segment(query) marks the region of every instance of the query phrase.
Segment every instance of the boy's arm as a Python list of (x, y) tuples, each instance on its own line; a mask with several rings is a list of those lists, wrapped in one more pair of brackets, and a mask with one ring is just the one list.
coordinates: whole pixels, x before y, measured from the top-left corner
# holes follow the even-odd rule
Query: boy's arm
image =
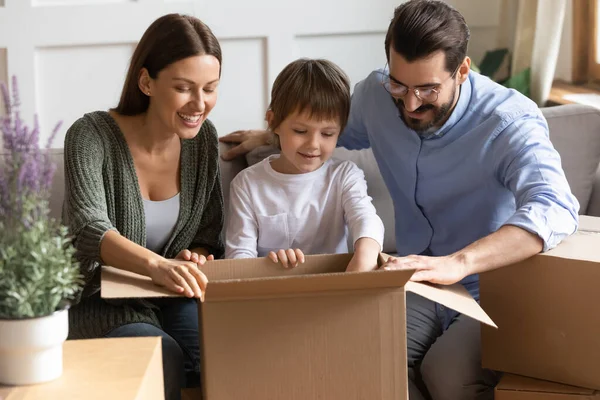
[(377, 265), (377, 255), (382, 250), (384, 234), (384, 226), (373, 205), (370, 197), (367, 192), (367, 185), (365, 180), (363, 171), (354, 164), (348, 161), (348, 167), (346, 172), (343, 176), (342, 201), (345, 217), (351, 236), (354, 241), (354, 256), (347, 270), (349, 271), (368, 270), (376, 269)]
[(377, 241), (371, 238), (364, 237), (357, 240), (354, 244), (354, 254), (346, 270), (348, 272), (370, 271), (378, 269), (377, 260), (381, 247)]
[(228, 221), (226, 233), (226, 241), (225, 258), (256, 258), (258, 254), (257, 250), (258, 228), (251, 201), (248, 195), (234, 180), (231, 184), (230, 193), (230, 200)]

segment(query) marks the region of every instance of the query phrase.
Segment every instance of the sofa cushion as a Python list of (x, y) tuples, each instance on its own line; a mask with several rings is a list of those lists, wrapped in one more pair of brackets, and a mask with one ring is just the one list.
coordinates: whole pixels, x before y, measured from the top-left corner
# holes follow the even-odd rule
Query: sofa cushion
[(64, 162), (64, 152), (62, 148), (58, 149), (49, 149), (50, 156), (53, 163), (55, 163), (56, 168), (53, 180), (49, 203), (50, 209), (50, 216), (57, 220), (61, 220), (63, 201), (64, 197), (65, 185)]
[(572, 191), (580, 204), (580, 214), (587, 214), (589, 204), (596, 172), (600, 161), (600, 110), (588, 106), (578, 105), (564, 105), (541, 109), (548, 122), (551, 141), (561, 157), (562, 166)]

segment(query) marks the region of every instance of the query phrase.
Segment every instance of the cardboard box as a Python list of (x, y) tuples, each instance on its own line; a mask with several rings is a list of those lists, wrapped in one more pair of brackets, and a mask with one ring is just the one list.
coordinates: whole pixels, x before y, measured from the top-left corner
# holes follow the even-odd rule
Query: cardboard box
[(163, 400), (164, 396), (161, 339), (157, 337), (141, 337), (137, 338), (121, 338), (78, 340), (67, 340), (63, 346), (63, 375), (56, 380), (41, 384), (22, 386), (0, 386), (0, 399), (9, 400), (48, 399), (125, 400)]
[(495, 400), (600, 400), (600, 392), (591, 389), (587, 389), (571, 386), (509, 374), (505, 374), (495, 389)]
[[(259, 400), (282, 399), (344, 399), (395, 400), (408, 398), (407, 381), (405, 308), (405, 290), (410, 290), (489, 324), (494, 324), (461, 285), (441, 288), (408, 282), (414, 270), (344, 273), (352, 254), (306, 256), (306, 263), (296, 268), (286, 270), (266, 259), (220, 260), (207, 263), (202, 269), (209, 279), (204, 301), (200, 308), (204, 400), (255, 399)], [(170, 292), (155, 286), (148, 278), (105, 266), (102, 275), (102, 297), (109, 298), (173, 296)]]
[(554, 249), (514, 265), (480, 275), (480, 298), (481, 304), (500, 328), (495, 330), (482, 326), (482, 361), (484, 367), (525, 376), (587, 388), (600, 389), (600, 296), (600, 235), (596, 230), (600, 230), (600, 218), (582, 218), (581, 230), (566, 239)]

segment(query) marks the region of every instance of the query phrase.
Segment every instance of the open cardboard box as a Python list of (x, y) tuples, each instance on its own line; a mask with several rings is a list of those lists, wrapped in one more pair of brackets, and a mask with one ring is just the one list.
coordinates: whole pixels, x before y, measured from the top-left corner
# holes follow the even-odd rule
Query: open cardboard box
[[(399, 400), (408, 398), (406, 350), (405, 289), (445, 305), (484, 323), (495, 326), (478, 304), (461, 285), (445, 287), (408, 282), (414, 270), (382, 271), (344, 273), (352, 254), (306, 256), (305, 263), (294, 269), (284, 269), (265, 258), (211, 261), (201, 268), (209, 279), (204, 302), (199, 305), (204, 400), (337, 399)], [(102, 267), (102, 298), (119, 298), (177, 296), (151, 283), (149, 278), (109, 267)], [(382, 255), (379, 260), (380, 265), (386, 256)]]
[(495, 400), (600, 400), (600, 393), (592, 389), (587, 389), (571, 386), (509, 374), (505, 374), (495, 389)]
[(480, 300), (482, 306), (499, 326), (498, 330), (482, 327), (482, 361), (484, 367), (516, 374), (585, 388), (600, 389), (600, 284), (600, 218), (580, 216), (579, 231), (566, 239), (554, 249), (511, 266), (480, 274)]

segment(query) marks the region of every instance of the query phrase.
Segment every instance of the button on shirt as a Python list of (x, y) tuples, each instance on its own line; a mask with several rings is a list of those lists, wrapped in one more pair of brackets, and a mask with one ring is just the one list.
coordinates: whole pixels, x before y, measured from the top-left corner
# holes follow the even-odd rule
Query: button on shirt
[[(571, 192), (562, 169), (559, 155), (550, 142), (547, 122), (536, 104), (516, 91), (504, 87), (473, 71), (461, 86), (459, 99), (450, 117), (436, 133), (423, 138), (404, 124), (394, 103), (381, 84), (381, 71), (375, 71), (355, 86), (349, 122), (339, 140), (339, 145), (351, 149), (371, 148), (394, 203), (397, 252), (401, 255), (428, 253), (434, 256), (448, 255), (499, 229), (502, 225), (511, 224), (536, 234), (543, 239), (545, 252), (577, 229), (579, 204)], [(461, 281), (471, 292), (478, 292), (478, 277), (474, 275)]]

